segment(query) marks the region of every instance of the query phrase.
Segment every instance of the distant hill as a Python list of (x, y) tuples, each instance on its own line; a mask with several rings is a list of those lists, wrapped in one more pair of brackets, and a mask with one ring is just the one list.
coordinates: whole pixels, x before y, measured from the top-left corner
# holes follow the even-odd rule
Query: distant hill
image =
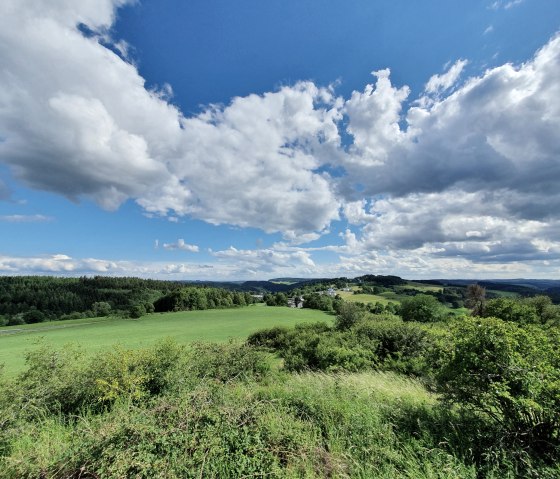
[(321, 278), (300, 278), (288, 277), (285, 277), (281, 278), (276, 278), (270, 279), (267, 281), (274, 283), (281, 283), (290, 284), (303, 283), (321, 281), (326, 281), (329, 279)]
[[(353, 279), (339, 278), (313, 278), (281, 277), (263, 281), (184, 281), (184, 283), (201, 286), (205, 285), (212, 287), (245, 292), (259, 293), (268, 293), (285, 292), (315, 283), (323, 283), (336, 282), (343, 279), (349, 282), (368, 283), (374, 283), (386, 286), (406, 284), (406, 280), (397, 276), (371, 275), (364, 275)], [(475, 283), (479, 284), (489, 290), (510, 292), (522, 295), (534, 295), (540, 293), (560, 296), (560, 280), (544, 279), (530, 279), (518, 278), (509, 280), (501, 279), (484, 280), (468, 279), (442, 279), (414, 280), (419, 283), (443, 286), (456, 286), (463, 287)]]
[(477, 280), (473, 279), (445, 279), (423, 280), (417, 282), (428, 284), (435, 284), (445, 286), (466, 286), (470, 284), (476, 283), (489, 290), (503, 291), (516, 293), (522, 295), (534, 295), (540, 293), (551, 294), (557, 294), (560, 289), (560, 280), (526, 279), (520, 278), (516, 279)]

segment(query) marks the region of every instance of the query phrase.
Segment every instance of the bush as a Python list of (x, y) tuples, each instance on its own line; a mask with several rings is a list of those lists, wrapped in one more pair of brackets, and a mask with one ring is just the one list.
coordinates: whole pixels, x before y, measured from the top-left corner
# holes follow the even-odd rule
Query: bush
[(500, 425), (510, 441), (536, 451), (558, 452), (560, 445), (560, 353), (558, 346), (560, 342), (558, 332), (546, 332), (536, 327), (521, 327), (516, 324), (495, 318), (473, 318), (465, 320), (454, 328), (452, 344), (442, 357), (442, 367), (437, 376), (439, 388), (446, 399), (479, 411)]
[(501, 319), (501, 320), (515, 322), (521, 324), (536, 324), (540, 322), (536, 307), (530, 303), (511, 298), (498, 298), (487, 301), (486, 303), (483, 316), (488, 317), (493, 317)]
[(103, 317), (108, 316), (111, 312), (111, 305), (107, 302), (94, 302), (91, 307), (91, 309), (95, 317)]
[(146, 310), (144, 305), (142, 304), (138, 304), (131, 306), (131, 307), (129, 311), (129, 317), (135, 319), (141, 318), (142, 316), (146, 314)]
[(332, 371), (346, 370), (351, 371), (359, 371), (373, 367), (376, 361), (375, 352), (375, 347), (369, 344), (360, 344), (351, 331), (340, 331), (334, 330), (324, 323), (317, 323), (313, 324), (299, 324), (292, 330), (283, 335), (278, 343), (277, 350), (279, 354), (284, 360), (284, 366), (286, 370), (291, 371), (313, 370)]
[(552, 300), (549, 296), (541, 295), (525, 298), (523, 302), (533, 308), (534, 308), (541, 324), (545, 325), (556, 326), (560, 326), (560, 306), (552, 304)]
[(36, 309), (31, 309), (23, 314), (23, 320), (28, 324), (43, 322), (47, 319), (44, 313)]
[(186, 371), (195, 378), (202, 379), (210, 379), (222, 382), (229, 382), (235, 380), (260, 379), (266, 376), (270, 369), (270, 365), (265, 354), (250, 345), (231, 342), (226, 344), (210, 343), (195, 343), (191, 348), (187, 358)]
[(433, 322), (438, 321), (441, 317), (441, 305), (434, 296), (420, 294), (406, 299), (401, 302), (401, 316), (404, 321)]
[(67, 347), (63, 350), (56, 350), (46, 345), (42, 345), (28, 353), (26, 361), (27, 369), (13, 381), (6, 384), (0, 396), (0, 411), (3, 407), (15, 410), (17, 414), (41, 415), (45, 412), (72, 415), (85, 408), (89, 408), (93, 411), (99, 411), (111, 406), (118, 398), (126, 398), (136, 400), (161, 393), (170, 383), (173, 371), (180, 357), (184, 355), (184, 348), (171, 341), (161, 341), (151, 348), (142, 350), (131, 350), (118, 347), (111, 351), (100, 353), (94, 358), (85, 357), (79, 350), (73, 347)]
[(285, 327), (276, 327), (258, 331), (250, 335), (247, 340), (248, 345), (267, 348), (275, 350), (282, 348), (286, 345), (286, 337), (290, 330)]
[(369, 316), (367, 312), (364, 309), (364, 308), (354, 303), (348, 302), (343, 302), (339, 307), (337, 315), (335, 321), (335, 329), (340, 330), (346, 330), (350, 329), (353, 325)]
[(379, 362), (384, 368), (398, 371), (407, 374), (412, 374), (417, 376), (426, 374), (432, 366), (427, 359), (429, 349), (436, 347), (437, 343), (435, 336), (429, 333), (419, 325), (390, 320), (378, 321), (367, 320), (359, 323), (352, 329), (358, 341), (363, 344), (367, 341), (371, 345), (375, 345), (375, 354)]
[(20, 325), (26, 324), (24, 319), (23, 317), (23, 313), (18, 313), (9, 317), (7, 325), (9, 326)]

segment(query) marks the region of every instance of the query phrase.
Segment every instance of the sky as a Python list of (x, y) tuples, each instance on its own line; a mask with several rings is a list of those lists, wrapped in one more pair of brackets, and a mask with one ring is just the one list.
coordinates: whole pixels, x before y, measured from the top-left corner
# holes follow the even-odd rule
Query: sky
[(261, 280), (279, 277), (354, 277), (364, 274), (394, 274), (411, 279), (446, 278), (560, 278), (560, 2), (549, 0), (281, 0), (136, 0), (2, 0), (0, 7), (0, 275), (44, 274), (133, 276), (177, 280)]

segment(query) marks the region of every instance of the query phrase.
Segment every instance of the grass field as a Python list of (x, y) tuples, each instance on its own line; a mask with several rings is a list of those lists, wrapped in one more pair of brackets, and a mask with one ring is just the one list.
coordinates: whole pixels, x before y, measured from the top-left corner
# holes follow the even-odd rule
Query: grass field
[[(407, 295), (398, 293), (404, 289), (415, 289), (424, 292), (437, 292), (442, 290), (441, 286), (412, 282), (407, 282), (407, 285), (397, 286), (394, 287), (395, 291), (387, 291), (377, 295), (373, 294), (353, 294), (353, 292), (337, 291), (337, 292), (344, 300), (352, 302), (373, 303), (379, 302), (384, 305), (388, 304), (389, 302), (400, 303), (402, 300), (411, 297)], [(359, 286), (354, 286), (351, 290), (358, 290)]]
[(397, 302), (399, 300), (392, 300), (380, 295), (364, 294), (353, 294), (352, 292), (340, 291), (336, 292), (346, 301), (352, 302), (373, 303), (379, 302), (385, 305), (390, 301)]
[(324, 321), (331, 322), (333, 317), (315, 310), (256, 305), (244, 308), (170, 313), (148, 315), (138, 320), (114, 318), (93, 318), (53, 322), (0, 328), (0, 364), (4, 364), (6, 374), (11, 376), (23, 370), (26, 352), (42, 341), (57, 348), (71, 343), (92, 352), (110, 348), (117, 344), (130, 348), (135, 348), (148, 346), (163, 338), (171, 337), (179, 342), (208, 341), (219, 342), (234, 338), (245, 338), (254, 331), (279, 325), (292, 326), (297, 323), (303, 322)]
[(434, 285), (409, 281), (406, 285), (396, 286), (395, 289), (416, 289), (420, 291), (429, 292), (427, 291), (433, 292), (437, 292), (442, 291), (443, 287), (438, 285)]

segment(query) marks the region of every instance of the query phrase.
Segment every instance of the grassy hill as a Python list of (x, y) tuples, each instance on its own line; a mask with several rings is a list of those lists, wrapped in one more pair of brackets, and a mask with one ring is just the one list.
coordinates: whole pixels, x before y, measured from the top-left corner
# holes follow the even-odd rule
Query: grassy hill
[(332, 317), (320, 311), (256, 305), (242, 308), (168, 313), (147, 315), (138, 320), (115, 318), (92, 318), (52, 322), (0, 328), (0, 364), (4, 363), (6, 374), (11, 375), (23, 370), (26, 351), (34, 348), (38, 343), (43, 341), (57, 348), (71, 343), (91, 352), (107, 349), (116, 344), (129, 348), (135, 348), (148, 346), (163, 338), (170, 337), (181, 343), (200, 341), (224, 342), (231, 338), (243, 338), (260, 329), (281, 325), (288, 326), (303, 322), (326, 321), (331, 323)]

